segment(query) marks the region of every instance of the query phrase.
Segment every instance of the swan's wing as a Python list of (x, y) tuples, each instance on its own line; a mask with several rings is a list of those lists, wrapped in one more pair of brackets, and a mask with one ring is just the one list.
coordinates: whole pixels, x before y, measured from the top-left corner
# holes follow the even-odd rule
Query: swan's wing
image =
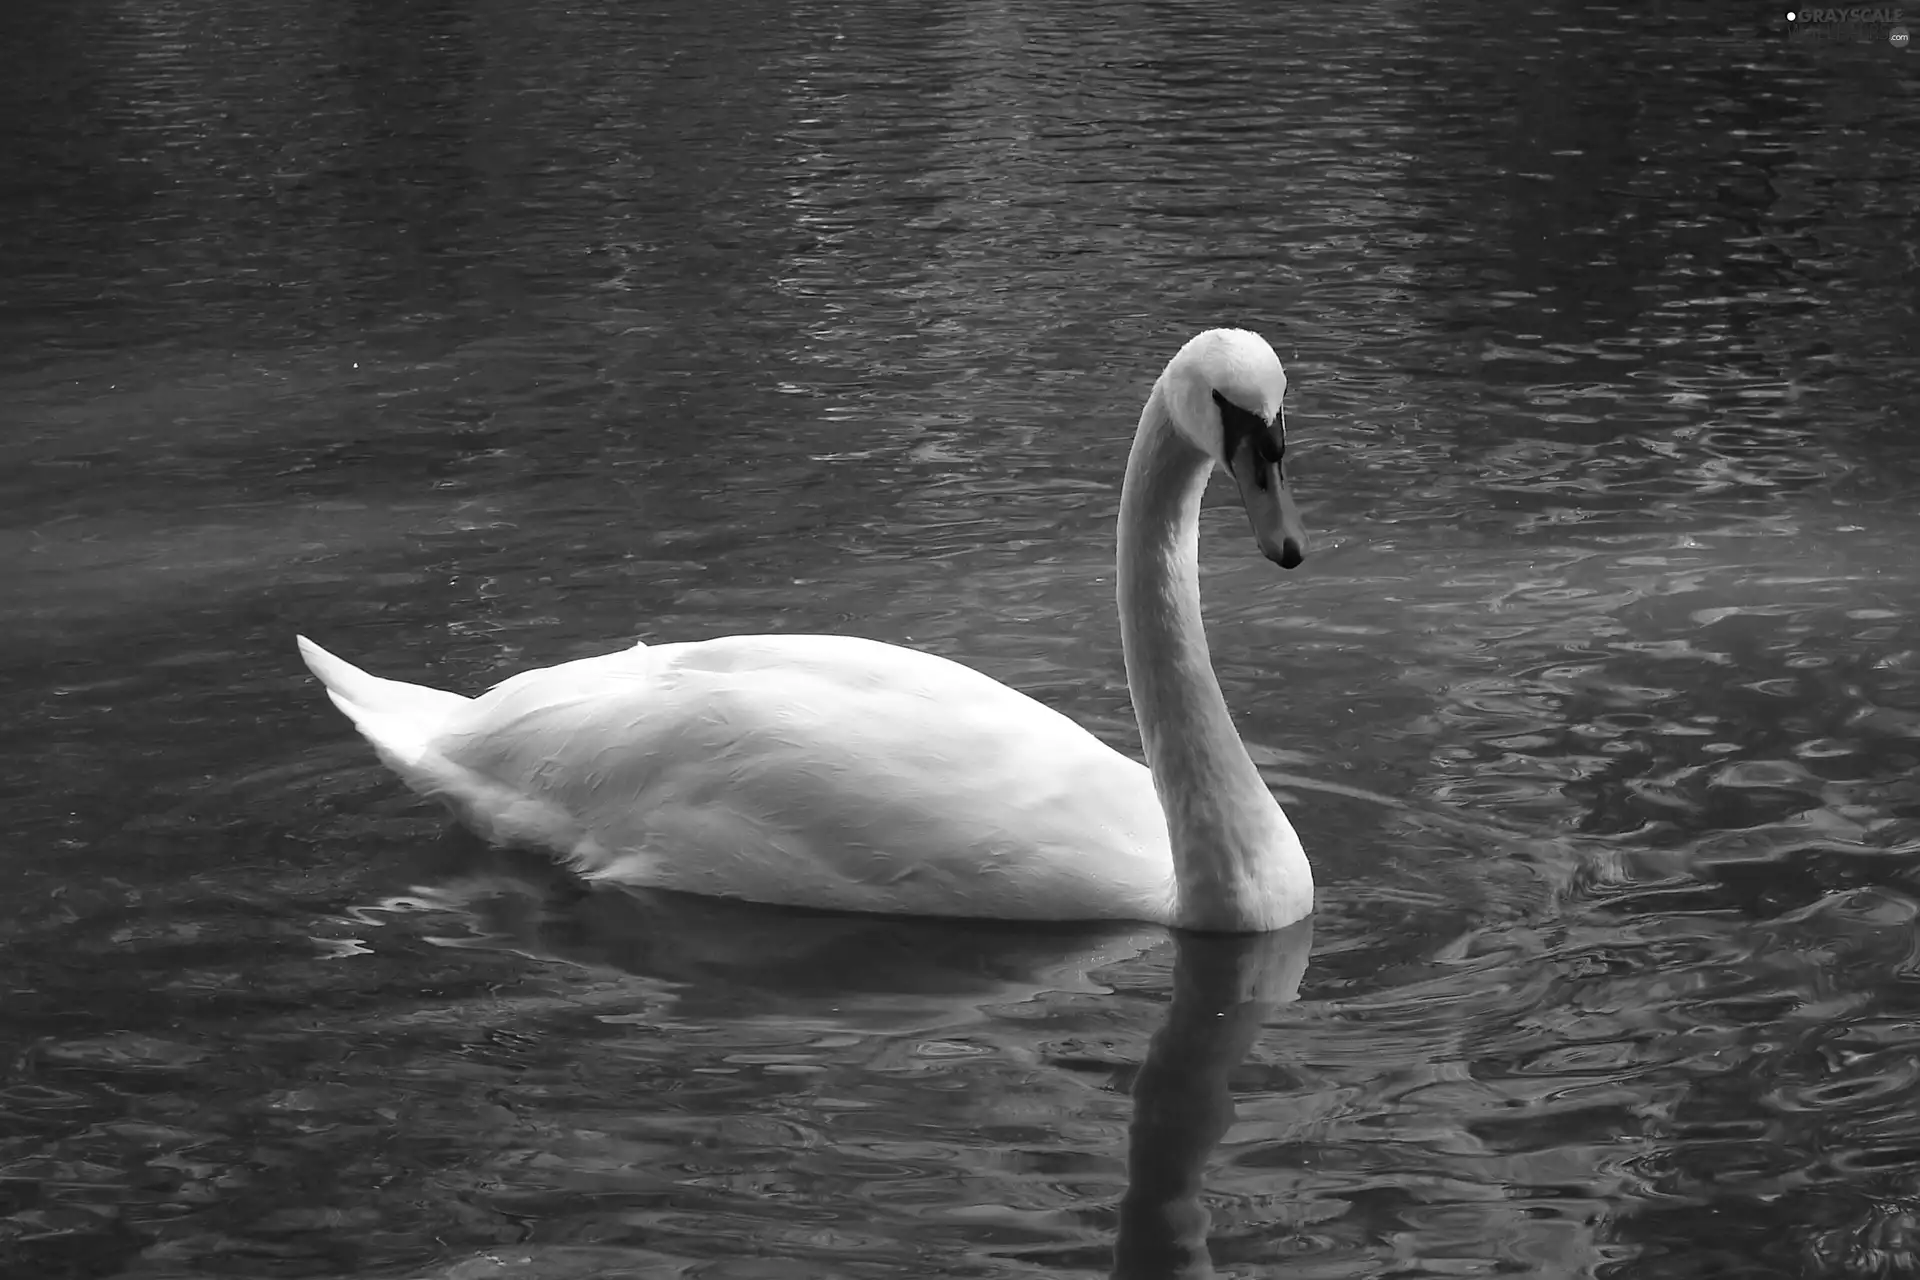
[(1146, 769), (1106, 747), (1068, 718), (969, 668), (919, 651), (838, 636), (750, 636), (638, 649), (515, 676), (450, 716), (431, 748), (442, 764), (435, 789), (491, 838), (554, 848), (591, 876), (687, 891), (833, 909), (1030, 918), (1167, 918), (1173, 893), (1164, 822)]

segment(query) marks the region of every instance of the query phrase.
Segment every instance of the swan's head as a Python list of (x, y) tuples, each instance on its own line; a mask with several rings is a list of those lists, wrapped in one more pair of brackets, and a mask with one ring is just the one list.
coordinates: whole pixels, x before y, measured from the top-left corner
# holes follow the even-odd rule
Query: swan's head
[(1285, 428), (1282, 403), (1288, 379), (1279, 359), (1265, 339), (1247, 330), (1214, 328), (1189, 340), (1168, 364), (1160, 379), (1160, 388), (1173, 428), (1230, 473), (1237, 485), (1259, 547), (1267, 558), (1291, 570), (1303, 561), (1306, 542), (1304, 528), (1284, 476)]

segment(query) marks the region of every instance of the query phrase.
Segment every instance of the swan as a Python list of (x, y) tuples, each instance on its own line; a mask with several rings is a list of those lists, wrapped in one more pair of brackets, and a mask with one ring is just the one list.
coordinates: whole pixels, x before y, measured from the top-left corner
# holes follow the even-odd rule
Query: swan
[(1125, 470), (1117, 532), (1117, 595), (1126, 672), (1148, 764), (1118, 754), (1064, 715), (960, 663), (912, 649), (845, 635), (755, 634), (633, 647), (512, 676), (476, 698), (377, 677), (298, 637), (305, 664), (390, 769), (415, 791), (441, 800), (470, 831), (495, 844), (544, 848), (587, 879), (811, 909), (1036, 921), (1129, 920), (1205, 932), (1262, 932), (1287, 926), (1312, 912), (1312, 874), (1298, 837), (1243, 748), (1210, 663), (1199, 604), (1198, 529), (1202, 493), (1216, 464), (1233, 476), (1261, 553), (1288, 570), (1302, 562), (1306, 538), (1283, 472), (1285, 370), (1267, 341), (1248, 330), (1210, 329), (1184, 343), (1147, 395)]

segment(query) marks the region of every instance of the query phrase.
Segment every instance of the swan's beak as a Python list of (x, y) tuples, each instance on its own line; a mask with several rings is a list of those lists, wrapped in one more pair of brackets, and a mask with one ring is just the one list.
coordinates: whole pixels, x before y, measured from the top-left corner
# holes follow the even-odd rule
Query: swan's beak
[(1251, 441), (1242, 441), (1229, 459), (1228, 468), (1237, 485), (1257, 543), (1264, 556), (1287, 569), (1295, 568), (1303, 562), (1307, 537), (1297, 508), (1278, 461), (1268, 462), (1259, 457)]

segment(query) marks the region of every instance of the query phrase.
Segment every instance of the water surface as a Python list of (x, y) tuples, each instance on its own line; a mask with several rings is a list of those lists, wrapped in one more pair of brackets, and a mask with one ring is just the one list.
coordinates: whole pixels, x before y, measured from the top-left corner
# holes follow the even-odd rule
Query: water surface
[[(0, 1273), (24, 1277), (847, 1277), (1091, 1275), (1164, 1271), (1199, 1240), (1227, 1276), (1899, 1276), (1914, 1262), (1920, 683), (1915, 77), (1920, 54), (1789, 43), (1742, 4), (1657, 15), (1602, 4), (529, 6), (28, 3), (8, 22), (0, 222), (1, 567), (0, 826)], [(1323, 887), (1306, 954), (1189, 953), (1158, 931), (901, 924), (584, 892), (539, 866), (450, 848), (318, 693), (290, 646), (297, 629), (377, 672), (472, 691), (509, 673), (646, 639), (832, 630), (921, 646), (980, 666), (1136, 752), (1111, 604), (1111, 532), (1125, 447), (1150, 379), (1186, 335), (1220, 322), (1259, 328), (1289, 362), (1295, 482), (1317, 545), (1288, 576), (1258, 558), (1224, 489), (1203, 530), (1212, 652), (1246, 738), (1297, 822)], [(1201, 1038), (1155, 1032), (1218, 1009), (1234, 1034)], [(1251, 1005), (1204, 975), (1267, 974)]]

